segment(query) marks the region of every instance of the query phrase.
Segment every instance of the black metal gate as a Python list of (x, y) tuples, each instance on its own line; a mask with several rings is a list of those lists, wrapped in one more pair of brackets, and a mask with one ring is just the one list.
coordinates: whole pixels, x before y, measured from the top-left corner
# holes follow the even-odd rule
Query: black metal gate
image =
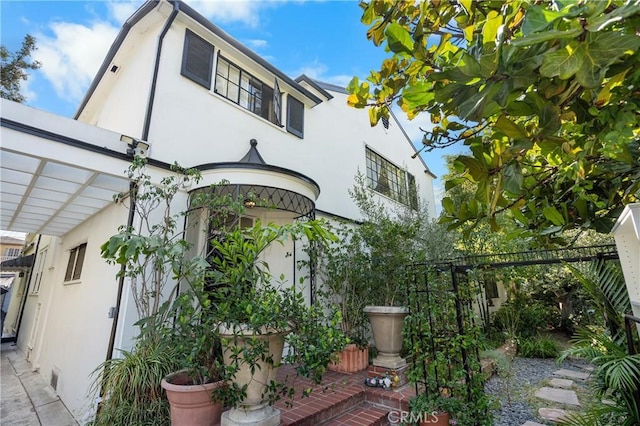
[[(405, 328), (411, 344), (409, 357), (412, 364), (410, 378), (416, 385), (416, 393), (431, 395), (438, 393), (446, 393), (465, 400), (474, 405), (482, 405), (483, 394), (474, 391), (484, 380), (481, 371), (479, 348), (473, 345), (480, 333), (480, 318), (487, 307), (483, 305), (485, 289), (470, 280), (471, 271), (531, 265), (584, 262), (598, 260), (617, 260), (618, 254), (614, 244), (584, 247), (460, 257), (446, 261), (430, 262), (410, 265), (407, 269), (410, 314)], [(636, 318), (627, 321), (627, 336), (630, 336), (631, 321), (640, 321)], [(636, 350), (628, 337), (630, 354)], [(640, 410), (640, 398), (637, 403)]]

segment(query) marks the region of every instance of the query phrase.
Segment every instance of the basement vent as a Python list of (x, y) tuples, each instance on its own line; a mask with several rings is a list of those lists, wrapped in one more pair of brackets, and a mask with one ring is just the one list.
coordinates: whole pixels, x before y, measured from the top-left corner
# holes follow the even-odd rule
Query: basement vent
[(59, 375), (59, 371), (58, 371), (54, 369), (51, 374), (51, 379), (50, 384), (53, 389), (57, 391), (58, 381)]

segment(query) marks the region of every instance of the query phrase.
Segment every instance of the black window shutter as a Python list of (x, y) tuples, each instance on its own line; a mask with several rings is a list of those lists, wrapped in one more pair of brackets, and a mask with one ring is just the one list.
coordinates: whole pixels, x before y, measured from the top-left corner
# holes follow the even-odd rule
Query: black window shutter
[(279, 85), (277, 79), (275, 81), (273, 95), (273, 99), (274, 119), (275, 119), (274, 123), (280, 126), (282, 122), (282, 93), (280, 92)]
[(181, 74), (186, 77), (208, 89), (212, 88), (211, 87), (214, 46), (188, 29), (187, 28), (185, 36)]
[(304, 128), (304, 104), (292, 96), (288, 95), (287, 98), (287, 131), (299, 137), (299, 138), (303, 138)]

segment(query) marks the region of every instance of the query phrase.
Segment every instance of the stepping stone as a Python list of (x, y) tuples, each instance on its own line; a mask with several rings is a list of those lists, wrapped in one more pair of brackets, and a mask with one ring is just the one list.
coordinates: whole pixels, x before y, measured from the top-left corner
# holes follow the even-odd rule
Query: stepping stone
[(535, 396), (539, 398), (547, 400), (564, 404), (571, 405), (580, 406), (576, 393), (572, 390), (560, 389), (548, 387), (543, 387), (536, 391)]
[(539, 408), (538, 412), (541, 418), (548, 421), (557, 422), (562, 419), (568, 415), (567, 411), (561, 409), (551, 408)]
[(541, 424), (533, 421), (528, 421), (521, 426), (545, 426)]
[(571, 389), (574, 384), (573, 380), (557, 378), (554, 378), (550, 380), (550, 385), (557, 388)]
[(568, 377), (574, 379), (585, 380), (589, 378), (590, 377), (590, 373), (567, 369), (561, 369), (554, 372), (553, 375), (560, 376)]

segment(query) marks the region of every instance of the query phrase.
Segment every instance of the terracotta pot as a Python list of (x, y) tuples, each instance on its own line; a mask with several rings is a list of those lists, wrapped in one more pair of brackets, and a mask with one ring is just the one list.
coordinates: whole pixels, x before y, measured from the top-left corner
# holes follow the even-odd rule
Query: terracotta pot
[(185, 369), (166, 376), (162, 381), (161, 385), (165, 390), (170, 404), (171, 418), (171, 422), (172, 426), (211, 426), (219, 424), (223, 408), (223, 402), (212, 401), (212, 392), (218, 387), (224, 385), (223, 381), (209, 383), (202, 385), (190, 385), (191, 379)]
[(376, 348), (378, 352), (377, 357), (372, 360), (374, 365), (386, 368), (399, 368), (406, 365), (406, 360), (400, 357), (403, 341), (402, 331), (404, 323), (404, 319), (409, 313), (408, 308), (404, 307), (374, 306), (368, 306), (363, 309), (370, 321)]
[(338, 354), (339, 358), (336, 363), (329, 363), (328, 370), (350, 374), (367, 369), (369, 364), (368, 348), (359, 349), (357, 345), (353, 344), (350, 344), (345, 347), (343, 351)]
[(438, 414), (432, 413), (424, 413), (424, 419), (420, 422), (420, 426), (449, 426), (450, 417), (449, 413), (439, 413)]

